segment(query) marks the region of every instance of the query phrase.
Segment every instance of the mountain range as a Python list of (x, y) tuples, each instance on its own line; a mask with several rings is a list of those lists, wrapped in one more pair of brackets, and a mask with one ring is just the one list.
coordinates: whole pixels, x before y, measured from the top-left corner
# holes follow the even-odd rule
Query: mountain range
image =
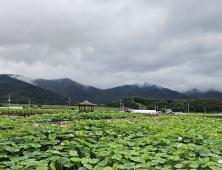
[[(1, 88), (0, 95), (1, 95), (3, 91), (6, 96), (10, 92), (5, 89), (1, 86), (14, 86), (21, 87), (16, 90), (22, 90), (21, 83), (43, 92), (41, 94), (52, 92), (50, 95), (54, 95), (55, 99), (57, 97), (66, 101), (64, 102), (67, 103), (69, 97), (73, 103), (82, 102), (87, 99), (89, 101), (93, 103), (100, 104), (104, 104), (108, 102), (114, 101), (118, 101), (125, 98), (129, 97), (136, 96), (147, 98), (160, 99), (181, 99), (204, 98), (213, 98), (222, 99), (222, 93), (218, 91), (210, 90), (206, 92), (202, 92), (196, 89), (193, 89), (182, 93), (166, 88), (160, 86), (147, 83), (140, 85), (136, 84), (132, 85), (125, 85), (107, 89), (99, 89), (95, 87), (83, 85), (77, 82), (67, 78), (49, 80), (41, 79), (33, 79), (18, 75), (11, 74), (7, 74), (3, 75), (0, 75), (0, 88)], [(22, 94), (18, 92), (22, 98), (27, 98), (27, 95), (35, 97), (35, 94)], [(8, 82), (2, 81), (2, 77), (8, 77), (9, 81)], [(2, 102), (1, 99), (0, 97), (0, 102)]]
[(30, 101), (35, 104), (40, 104), (40, 105), (44, 104), (57, 105), (62, 105), (66, 103), (65, 101), (68, 101), (68, 98), (65, 97), (55, 93), (49, 90), (44, 89), (25, 82), (23, 81), (18, 80), (7, 75), (0, 75), (0, 103), (8, 103), (9, 101), (9, 95), (10, 97), (11, 103), (18, 104), (26, 104)]

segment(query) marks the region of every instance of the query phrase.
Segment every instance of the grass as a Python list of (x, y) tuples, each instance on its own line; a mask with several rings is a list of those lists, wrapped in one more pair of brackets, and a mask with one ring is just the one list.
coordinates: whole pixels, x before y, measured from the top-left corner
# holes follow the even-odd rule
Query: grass
[[(80, 108), (77, 106), (73, 106), (57, 105), (42, 105), (42, 109), (48, 109), (63, 110), (77, 110)], [(119, 108), (109, 107), (96, 107), (95, 105), (94, 110), (99, 111), (107, 111), (105, 110), (117, 111), (118, 109)], [(29, 105), (30, 104), (10, 104), (11, 107), (16, 106), (20, 106), (27, 107), (28, 109)], [(36, 104), (31, 104), (30, 106), (35, 108), (36, 110), (38, 107), (38, 105)], [(9, 106), (8, 103), (2, 103), (2, 107), (7, 107)]]

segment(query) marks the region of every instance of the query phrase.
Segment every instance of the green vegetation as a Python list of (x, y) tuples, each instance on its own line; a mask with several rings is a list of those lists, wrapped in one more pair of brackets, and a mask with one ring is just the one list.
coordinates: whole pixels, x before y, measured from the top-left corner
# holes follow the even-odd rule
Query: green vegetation
[[(222, 128), (221, 119), (211, 119), (194, 116), (184, 116), (154, 115), (150, 117), (145, 117), (138, 114), (111, 112), (97, 112), (88, 114), (84, 113), (80, 114), (76, 112), (68, 113), (61, 112), (56, 114), (48, 115), (50, 114), (31, 116), (32, 117), (4, 116), (0, 116), (0, 168), (8, 170), (14, 169), (17, 170), (45, 170), (49, 169), (56, 170), (71, 170), (75, 169), (84, 170), (109, 170), (134, 169), (138, 170), (147, 169), (155, 170), (159, 169), (168, 170), (186, 169), (207, 170), (218, 170), (222, 168)], [(46, 123), (55, 120), (62, 122), (59, 124), (48, 124)], [(125, 116), (125, 119), (120, 118)], [(72, 121), (66, 122), (68, 120)]]
[[(153, 110), (158, 107), (158, 110), (162, 109), (160, 108), (165, 108), (165, 105), (169, 108), (173, 110), (173, 112), (180, 112), (180, 111), (184, 112), (188, 112), (188, 101), (189, 103), (189, 112), (205, 112), (209, 113), (218, 112), (222, 112), (222, 100), (216, 99), (191, 99), (187, 100), (163, 99), (157, 100), (159, 99), (150, 99), (138, 97), (130, 97), (123, 100), (124, 106), (132, 108), (137, 109), (139, 108), (139, 104), (145, 106), (147, 110)], [(110, 102), (105, 105), (105, 106), (110, 107), (119, 107), (121, 103), (117, 102)]]
[(102, 104), (106, 103), (110, 101), (115, 101), (121, 99), (122, 99), (133, 96), (147, 97), (151, 98), (164, 99), (184, 99), (195, 98), (169, 89), (164, 88), (160, 89), (160, 88), (154, 85), (144, 85), (143, 87), (136, 85), (127, 85), (115, 87), (116, 88), (104, 89), (102, 90), (91, 86), (87, 86), (87, 87), (69, 79), (50, 80), (36, 79), (35, 84), (39, 87), (52, 91), (56, 93), (80, 102), (84, 101), (86, 99), (91, 102), (94, 103), (98, 104)]
[[(8, 76), (4, 75), (0, 75), (0, 102), (3, 103), (7, 103), (9, 98), (9, 93), (11, 98), (11, 102), (20, 104), (29, 103), (29, 101), (30, 101), (35, 104), (42, 104), (46, 105), (46, 104), (50, 105), (54, 104), (55, 105), (63, 105), (68, 104), (68, 98), (64, 97), (53, 92), (48, 90), (43, 89), (33, 85), (11, 78)], [(73, 105), (76, 103), (73, 101), (71, 101), (71, 104)]]
[[(168, 89), (164, 88), (160, 88), (154, 85), (146, 85), (142, 86), (136, 85), (126, 85), (108, 89), (98, 89), (94, 87), (90, 86), (85, 86), (78, 83), (69, 79), (62, 79), (50, 80), (38, 79), (34, 81), (35, 86), (13, 78), (9, 77), (9, 75), (0, 75), (0, 87), (2, 98), (0, 96), (0, 102), (7, 102), (9, 93), (12, 95), (12, 101), (15, 103), (28, 103), (29, 100), (36, 104), (68, 104), (68, 98), (72, 99), (71, 100), (71, 105), (85, 101), (86, 99), (91, 102), (97, 104), (103, 104), (108, 102), (126, 98), (128, 97), (135, 96), (154, 98), (161, 99), (185, 99), (194, 98), (194, 97)], [(64, 96), (66, 99), (62, 100), (61, 96)], [(55, 93), (58, 95), (56, 97)], [(49, 101), (49, 97), (51, 98)]]
[[(78, 110), (79, 108), (79, 106), (75, 105), (76, 106), (70, 105), (72, 106), (62, 105), (41, 105), (41, 107), (38, 106), (40, 105), (35, 104), (31, 104), (30, 107), (34, 109), (38, 109), (38, 108), (42, 109), (46, 109), (61, 110)], [(117, 108), (113, 107), (105, 107), (95, 106), (94, 109), (96, 111), (116, 111), (119, 109), (116, 107)], [(29, 104), (12, 104), (11, 102), (11, 107), (20, 107), (29, 108)], [(10, 105), (7, 103), (2, 103), (1, 105), (0, 103), (0, 107), (7, 107)]]

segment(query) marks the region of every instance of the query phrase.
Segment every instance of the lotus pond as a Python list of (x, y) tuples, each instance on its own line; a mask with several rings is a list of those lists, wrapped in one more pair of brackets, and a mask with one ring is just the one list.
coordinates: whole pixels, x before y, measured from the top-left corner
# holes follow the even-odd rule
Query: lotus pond
[[(35, 169), (40, 170), (98, 170), (102, 169), (106, 170), (129, 169), (138, 170), (147, 169), (154, 170), (158, 169), (165, 170), (183, 169), (196, 170), (222, 170), (222, 125), (221, 119), (213, 119), (191, 116), (193, 117), (163, 115), (148, 117), (127, 113), (102, 113), (79, 114), (75, 113), (63, 113), (52, 115), (39, 115), (26, 117), (10, 116), (0, 116), (0, 169), (31, 170)], [(52, 121), (61, 121), (60, 124), (47, 124)]]

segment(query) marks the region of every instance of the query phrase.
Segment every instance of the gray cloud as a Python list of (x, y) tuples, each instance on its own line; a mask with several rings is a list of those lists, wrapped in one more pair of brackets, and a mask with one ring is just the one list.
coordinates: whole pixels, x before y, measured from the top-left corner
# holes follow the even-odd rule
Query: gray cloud
[(221, 8), (222, 2), (218, 0), (209, 1), (203, 0), (198, 0), (194, 1), (190, 0), (184, 1), (166, 0), (157, 1), (143, 0), (139, 1), (127, 0), (90, 0), (72, 1), (68, 0), (46, 1), (42, 0), (34, 1), (22, 0), (17, 2), (11, 1), (0, 1), (0, 73), (20, 74), (32, 78), (43, 78), (50, 79), (67, 77), (86, 85), (92, 85), (99, 88), (108, 88), (126, 84), (132, 84), (148, 82), (172, 89), (181, 91), (193, 88), (198, 88), (202, 90), (213, 88), (222, 91), (220, 77), (222, 73), (221, 65), (222, 43), (222, 24), (220, 21), (222, 15)]

